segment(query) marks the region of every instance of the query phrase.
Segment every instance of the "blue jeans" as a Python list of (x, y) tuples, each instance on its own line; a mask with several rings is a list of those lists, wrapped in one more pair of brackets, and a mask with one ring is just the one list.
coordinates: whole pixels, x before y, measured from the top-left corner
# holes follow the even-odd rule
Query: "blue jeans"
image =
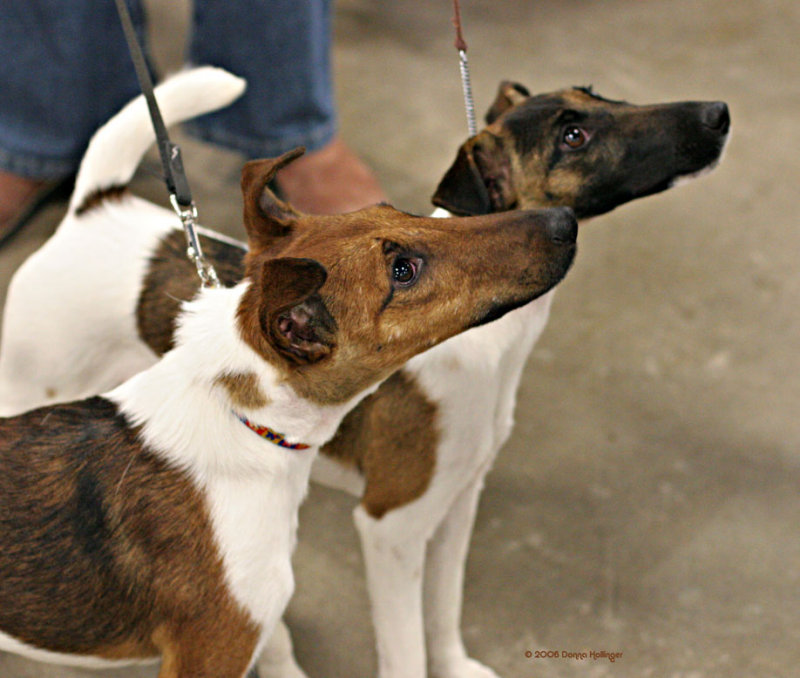
[[(93, 132), (140, 91), (112, 0), (1, 0), (0, 5), (0, 169), (32, 178), (56, 178), (75, 172)], [(195, 0), (188, 59), (191, 64), (220, 66), (248, 80), (246, 95), (225, 110), (196, 119), (187, 125), (190, 132), (204, 139), (238, 151), (250, 158), (277, 155), (300, 144), (313, 151), (331, 141), (336, 129), (330, 65), (330, 0)], [(139, 0), (127, 0), (142, 41), (146, 16)]]

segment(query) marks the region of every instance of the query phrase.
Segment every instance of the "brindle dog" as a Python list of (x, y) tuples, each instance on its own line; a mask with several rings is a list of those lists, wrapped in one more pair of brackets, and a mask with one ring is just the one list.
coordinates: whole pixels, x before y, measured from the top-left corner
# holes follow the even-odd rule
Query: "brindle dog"
[(523, 206), (571, 206), (579, 219), (603, 214), (628, 201), (669, 189), (676, 179), (712, 169), (717, 163), (731, 123), (728, 108), (724, 102), (686, 102), (661, 105), (638, 106), (601, 97), (585, 86), (532, 96), (520, 84), (504, 82), (486, 117), (488, 126), (461, 146), (455, 162), (438, 187), (432, 202), (456, 214), (475, 214), (508, 210)]

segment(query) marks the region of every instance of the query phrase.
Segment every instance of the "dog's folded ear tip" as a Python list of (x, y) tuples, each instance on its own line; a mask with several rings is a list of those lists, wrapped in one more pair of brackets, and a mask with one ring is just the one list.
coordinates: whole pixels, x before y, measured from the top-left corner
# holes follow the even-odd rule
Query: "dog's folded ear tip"
[(305, 151), (304, 147), (297, 147), (276, 158), (271, 158), (247, 161), (243, 167), (241, 183), (244, 206), (243, 218), (251, 251), (258, 251), (270, 247), (276, 239), (289, 235), (298, 219), (302, 216), (293, 206), (281, 199), (279, 187), (275, 182), (275, 178), (280, 169), (302, 155)]
[(328, 273), (324, 265), (316, 260), (309, 258), (297, 258), (290, 260), (294, 262), (297, 272), (305, 276), (309, 281), (313, 281), (317, 289), (323, 285), (327, 279)]
[(524, 96), (525, 97), (530, 97), (530, 92), (527, 87), (515, 81), (508, 80), (504, 80), (501, 84), (500, 89), (507, 93), (515, 92)]
[(474, 158), (474, 149), (479, 146), (474, 137), (460, 147), (456, 159), (444, 176), (437, 187), (432, 199), (433, 204), (443, 208), (458, 216), (486, 214), (492, 210), (491, 200)]
[(306, 153), (306, 147), (301, 145), (294, 148), (284, 153), (280, 156), (278, 160), (281, 167), (296, 159), (300, 157)]
[(265, 261), (262, 267), (262, 282), (269, 321), (266, 325), (267, 337), (277, 351), (292, 364), (311, 364), (319, 361), (331, 353), (335, 341), (336, 323), (317, 292), (327, 280), (327, 270), (320, 262), (309, 258), (282, 257)]
[(315, 259), (294, 257), (280, 257), (272, 259), (267, 259), (262, 265), (262, 276), (266, 284), (274, 285), (278, 282), (281, 287), (293, 290), (298, 297), (307, 296), (317, 291), (325, 282), (328, 276), (327, 269)]
[(276, 157), (260, 158), (252, 159), (245, 162), (242, 169), (242, 184), (244, 189), (251, 184), (257, 183), (263, 186), (271, 180), (278, 171), (288, 164), (305, 154), (306, 150), (305, 146), (298, 146)]
[(519, 104), (530, 96), (529, 90), (521, 84), (510, 80), (502, 80), (499, 86), (496, 97), (485, 116), (485, 120), (487, 124), (491, 124), (497, 120), (501, 115), (511, 108)]

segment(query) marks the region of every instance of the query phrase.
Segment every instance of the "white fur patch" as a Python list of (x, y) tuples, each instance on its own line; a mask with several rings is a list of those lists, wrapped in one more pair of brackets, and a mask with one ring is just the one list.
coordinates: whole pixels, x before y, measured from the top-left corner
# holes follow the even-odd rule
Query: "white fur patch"
[[(139, 340), (135, 312), (142, 281), (152, 252), (161, 237), (175, 228), (175, 217), (170, 212), (143, 200), (129, 196), (117, 201), (109, 201), (81, 217), (67, 216), (57, 232), (21, 266), (12, 279), (5, 308), (0, 356), (0, 415), (10, 415), (44, 404), (93, 395), (112, 387), (155, 362), (156, 356)], [(92, 299), (91, 303), (81, 302), (79, 313), (67, 302), (71, 299)]]
[(46, 663), (90, 669), (118, 668), (123, 666), (137, 664), (154, 664), (158, 659), (130, 660), (110, 660), (94, 656), (69, 654), (48, 651), (37, 648), (22, 642), (9, 635), (0, 632), (0, 651), (8, 652), (22, 656), (32, 660)]
[(671, 182), (669, 187), (672, 188), (680, 186), (699, 178), (705, 176), (710, 173), (718, 166), (721, 159), (721, 154), (720, 158), (698, 171), (678, 176)]

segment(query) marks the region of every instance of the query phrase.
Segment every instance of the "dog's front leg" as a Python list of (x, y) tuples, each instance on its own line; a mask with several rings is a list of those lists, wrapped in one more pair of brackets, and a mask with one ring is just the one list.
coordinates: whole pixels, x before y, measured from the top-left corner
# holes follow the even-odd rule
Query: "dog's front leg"
[(285, 623), (281, 620), (278, 624), (270, 639), (256, 662), (256, 667), (258, 674), (258, 678), (308, 678), (305, 673), (295, 661), (290, 633)]
[(224, 661), (220, 663), (199, 657), (197, 652), (202, 652), (201, 648), (192, 653), (183, 653), (176, 655), (164, 655), (159, 673), (157, 678), (246, 678), (249, 666), (249, 658), (242, 664), (240, 656), (230, 656)]
[(495, 672), (467, 656), (462, 639), (460, 628), (465, 566), (478, 503), (483, 485), (482, 475), (460, 493), (429, 543), (428, 548), (424, 585), (425, 626), (430, 678), (499, 678)]
[(156, 632), (154, 639), (161, 652), (162, 660), (158, 678), (245, 678), (258, 645), (259, 637), (258, 630), (251, 625), (232, 624), (222, 616), (216, 620), (200, 616), (183, 622), (173, 631), (165, 630)]
[(379, 678), (425, 678), (426, 666), (422, 612), (422, 577), (425, 555), (425, 539), (416, 534), (409, 534), (401, 518), (397, 519), (397, 512), (391, 512), (378, 519), (373, 518), (360, 505), (354, 512), (355, 523), (360, 536), (365, 565), (378, 653)]

